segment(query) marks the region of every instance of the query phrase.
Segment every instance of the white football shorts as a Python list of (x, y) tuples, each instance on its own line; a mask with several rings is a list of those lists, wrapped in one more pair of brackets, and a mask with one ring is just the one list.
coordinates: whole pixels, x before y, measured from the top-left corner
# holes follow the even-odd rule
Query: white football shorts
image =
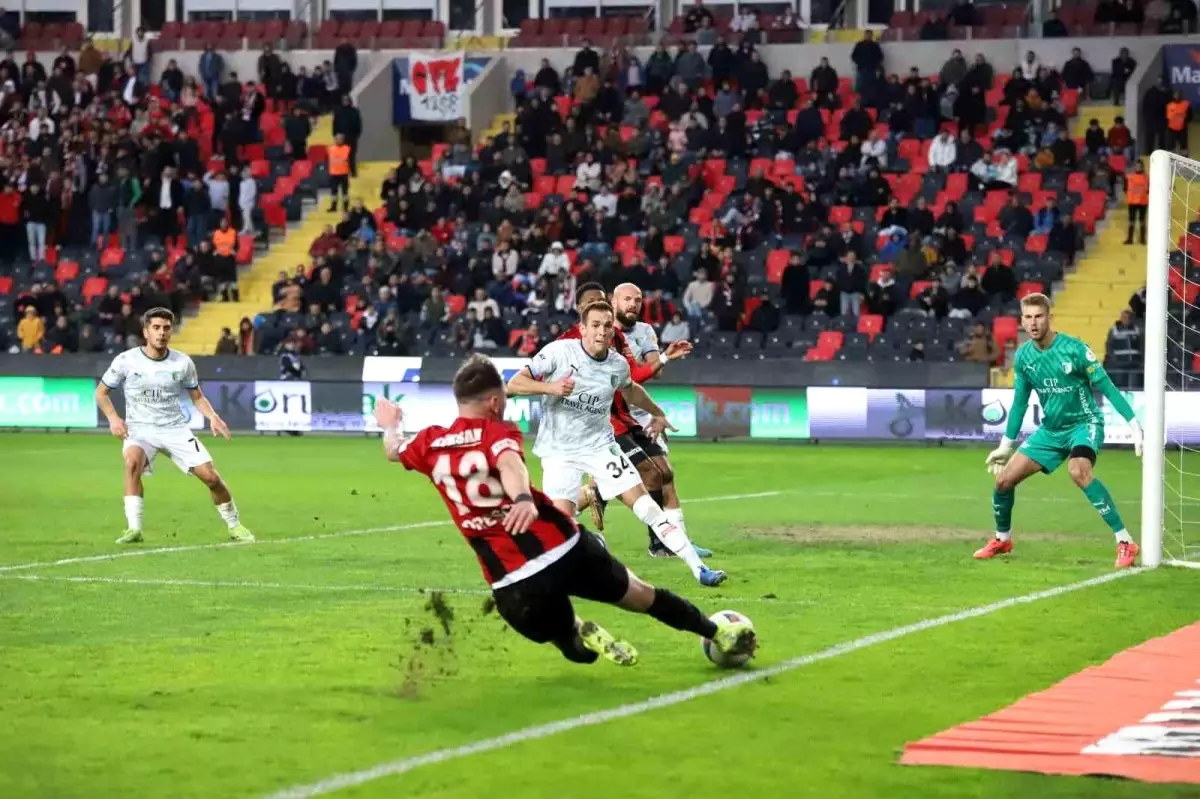
[(159, 452), (166, 453), (175, 464), (185, 473), (196, 467), (212, 462), (212, 458), (204, 444), (197, 438), (197, 433), (186, 426), (164, 428), (148, 427), (130, 428), (129, 433), (123, 444), (123, 451), (133, 447), (139, 448), (145, 453), (147, 461), (145, 474), (151, 474), (153, 461)]
[(551, 499), (567, 500), (578, 503), (581, 486), (585, 476), (590, 475), (595, 481), (601, 495), (606, 500), (610, 500), (641, 484), (641, 479), (637, 470), (624, 455), (617, 444), (613, 443), (603, 449), (585, 455), (561, 456), (551, 456), (542, 459), (543, 477), (542, 491)]

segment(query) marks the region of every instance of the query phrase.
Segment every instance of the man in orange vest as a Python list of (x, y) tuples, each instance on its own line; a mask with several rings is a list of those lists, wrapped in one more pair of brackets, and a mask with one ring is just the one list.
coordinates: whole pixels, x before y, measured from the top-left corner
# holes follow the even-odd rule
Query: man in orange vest
[(237, 265), (236, 260), (237, 232), (230, 224), (228, 218), (221, 218), (218, 229), (212, 233), (212, 241), (214, 249), (214, 262), (216, 274), (217, 287), (225, 301), (238, 301), (239, 295), (237, 280)]
[(1187, 156), (1189, 148), (1188, 135), (1188, 127), (1191, 120), (1190, 103), (1182, 98), (1182, 92), (1177, 89), (1173, 95), (1173, 99), (1167, 104), (1166, 111), (1167, 133), (1167, 148), (1179, 154)]
[(1140, 221), (1140, 244), (1146, 244), (1146, 228), (1149, 180), (1142, 162), (1138, 160), (1134, 165), (1133, 171), (1125, 174), (1125, 188), (1129, 221), (1127, 237), (1124, 243), (1128, 245), (1133, 244), (1135, 221)]
[(328, 169), (331, 181), (332, 201), (329, 211), (337, 211), (338, 197), (340, 191), (342, 197), (343, 211), (349, 211), (349, 191), (351, 148), (346, 142), (343, 134), (339, 133), (335, 137), (335, 144), (328, 149)]

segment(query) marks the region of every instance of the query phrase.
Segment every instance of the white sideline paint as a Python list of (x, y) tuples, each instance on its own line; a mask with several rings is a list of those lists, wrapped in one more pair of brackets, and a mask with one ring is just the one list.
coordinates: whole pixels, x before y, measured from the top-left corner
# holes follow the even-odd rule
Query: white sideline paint
[[(363, 584), (305, 584), (252, 581), (215, 581), (181, 578), (137, 578), (86, 576), (67, 576), (11, 573), (0, 575), (0, 580), (32, 582), (119, 585), (154, 587), (225, 588), (235, 589), (359, 593), (390, 593), (427, 594), (437, 592), (459, 595), (478, 596), (488, 596), (492, 593), (490, 589), (430, 586), (422, 587)], [(758, 602), (774, 605), (801, 606), (813, 606), (819, 604), (815, 601), (759, 597), (729, 596), (721, 594), (722, 601), (741, 603)]]
[[(260, 539), (254, 542), (241, 542), (231, 541), (216, 543), (162, 547), (147, 549), (127, 549), (110, 553), (12, 565), (0, 566), (0, 574), (12, 572), (77, 564), (103, 562), (125, 558), (161, 554), (264, 545), (276, 545), (400, 531), (423, 528), (449, 526), (453, 523), (447, 519), (343, 531), (304, 536), (273, 539)], [(782, 491), (768, 491), (759, 493), (725, 495), (685, 500), (686, 504), (709, 502), (736, 501), (777, 496), (788, 492)]]
[(686, 689), (637, 702), (529, 727), (457, 747), (438, 750), (422, 755), (385, 762), (363, 770), (341, 773), (313, 783), (293, 786), (267, 795), (264, 799), (309, 799), (428, 766), (505, 748), (510, 746), (671, 706), (753, 682), (764, 680), (816, 663), (928, 630), (987, 615), (1015, 606), (1031, 603), (1114, 581), (1140, 573), (1142, 568), (1121, 571), (929, 619), (845, 642), (817, 652), (797, 657), (765, 669), (742, 672)]

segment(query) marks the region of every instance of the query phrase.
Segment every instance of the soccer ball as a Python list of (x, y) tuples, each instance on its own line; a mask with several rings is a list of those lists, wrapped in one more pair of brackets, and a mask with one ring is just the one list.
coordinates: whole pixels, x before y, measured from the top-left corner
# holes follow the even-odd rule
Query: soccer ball
[[(706, 657), (713, 663), (722, 668), (736, 668), (742, 666), (753, 657), (753, 653), (747, 653), (731, 655), (722, 652), (706, 637), (702, 642), (702, 649)], [(753, 630), (753, 624), (749, 618), (739, 612), (731, 610), (723, 610), (714, 614), (709, 618), (715, 623), (738, 622), (748, 624)]]

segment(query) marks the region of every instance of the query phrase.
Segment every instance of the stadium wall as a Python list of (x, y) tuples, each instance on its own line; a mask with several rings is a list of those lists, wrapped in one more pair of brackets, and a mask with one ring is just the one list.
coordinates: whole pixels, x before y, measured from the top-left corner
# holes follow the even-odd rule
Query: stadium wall
[[(730, 438), (775, 441), (912, 441), (933, 443), (996, 439), (1004, 431), (1014, 394), (1010, 389), (969, 388), (873, 388), (839, 385), (775, 387), (703, 383), (692, 385), (651, 383), (648, 389), (676, 429), (672, 440), (712, 440)], [(352, 378), (328, 379), (313, 375), (307, 380), (282, 381), (270, 376), (251, 377), (213, 369), (219, 363), (238, 359), (200, 359), (201, 387), (216, 410), (234, 430), (244, 433), (312, 432), (353, 434), (378, 433), (372, 413), (380, 397), (400, 403), (409, 432), (435, 424), (448, 424), (456, 415), (451, 385), (431, 372), (448, 373), (452, 364), (424, 364), (420, 358), (347, 359), (362, 370)], [(0, 429), (102, 431), (108, 427), (94, 400), (96, 376), (11, 376), (0, 377)], [(1168, 393), (1166, 407), (1168, 439), (1175, 443), (1200, 444), (1200, 393)], [(505, 418), (528, 433), (536, 432), (541, 417), (541, 401), (524, 397), (508, 400)], [(1106, 418), (1106, 443), (1128, 445), (1128, 430), (1105, 400), (1101, 402)], [(1039, 425), (1041, 412), (1035, 397), (1021, 428), (1028, 434)], [(505, 358), (495, 361), (507, 377), (526, 364), (525, 359)], [(204, 418), (188, 403), (189, 426), (199, 431), (205, 427)], [(86, 358), (78, 363), (98, 373), (104, 363)], [(1140, 392), (1125, 394), (1136, 410), (1144, 403)], [(116, 391), (113, 401), (122, 414), (124, 398)], [(69, 359), (54, 358), (69, 372)]]

